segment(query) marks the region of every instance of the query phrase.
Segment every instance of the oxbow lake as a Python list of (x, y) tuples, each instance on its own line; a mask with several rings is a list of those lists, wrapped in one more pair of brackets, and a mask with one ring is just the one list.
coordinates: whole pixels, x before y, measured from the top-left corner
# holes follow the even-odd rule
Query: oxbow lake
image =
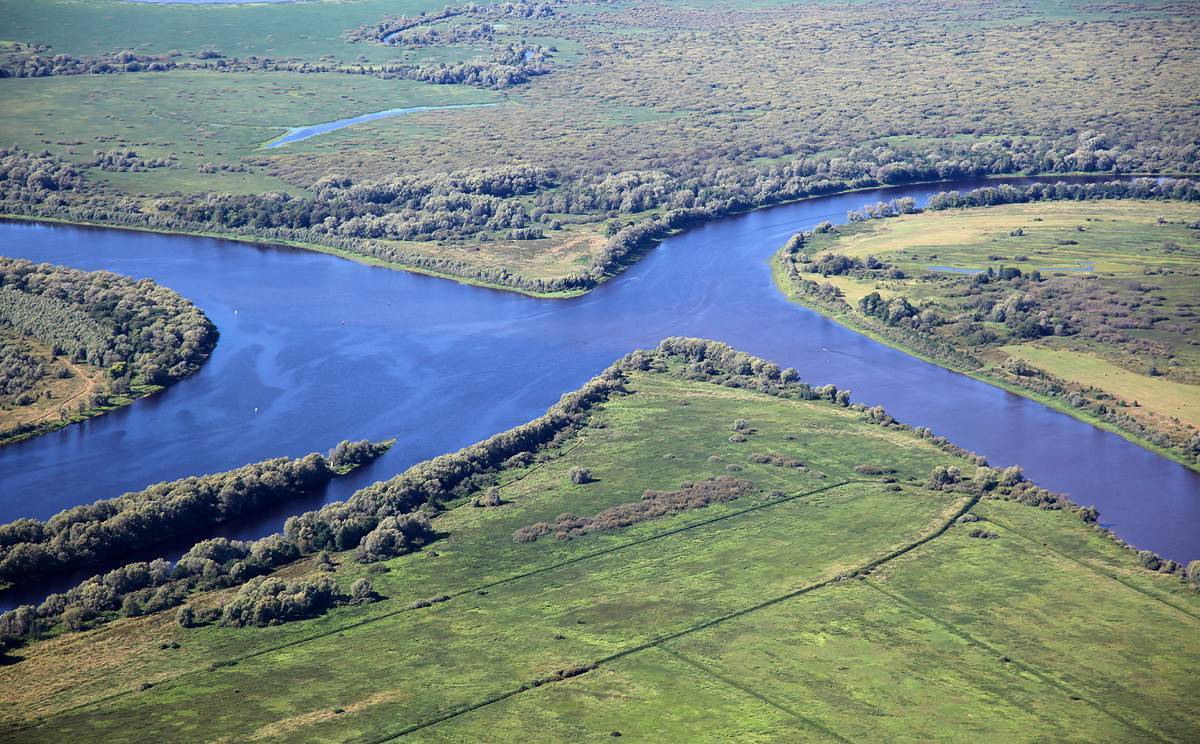
[(474, 103), (418, 106), (403, 108), (395, 108), (322, 123), (290, 128), (282, 135), (264, 144), (265, 148), (272, 149), (358, 124), (385, 118), (391, 118), (416, 113), (454, 109), (489, 107), (500, 105), (491, 101), (490, 103)]
[[(1001, 466), (1020, 464), (1032, 480), (1100, 509), (1102, 522), (1128, 541), (1179, 561), (1200, 558), (1200, 475), (1114, 435), (1033, 402), (874, 342), (786, 300), (772, 283), (768, 260), (792, 233), (827, 220), (844, 223), (846, 211), (879, 200), (911, 195), (922, 204), (932, 192), (998, 183), (994, 180), (903, 187), (819, 198), (712, 221), (666, 240), (625, 273), (591, 293), (571, 300), (543, 300), (360, 264), (318, 253), (211, 239), (41, 224), (0, 223), (0, 254), (151, 278), (195, 301), (221, 329), (219, 346), (200, 372), (150, 399), (66, 429), (0, 449), (0, 522), (23, 517), (45, 518), (64, 508), (185, 476), (220, 471), (272, 457), (327, 450), (342, 439), (398, 439), (396, 446), (379, 460), (306, 500), (153, 550), (149, 556), (176, 557), (197, 539), (217, 535), (250, 539), (278, 530), (288, 515), (347, 497), (360, 487), (534, 418), (625, 353), (675, 334), (711, 338), (797, 369), (809, 383), (851, 388), (854, 401), (882, 405), (901, 422), (928, 427)], [(67, 580), (25, 593), (0, 593), (0, 609), (67, 586)]]

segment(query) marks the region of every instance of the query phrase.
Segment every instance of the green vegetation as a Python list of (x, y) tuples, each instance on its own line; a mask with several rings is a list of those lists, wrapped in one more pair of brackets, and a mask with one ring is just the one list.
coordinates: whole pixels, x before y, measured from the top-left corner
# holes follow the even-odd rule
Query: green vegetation
[(276, 504), (308, 494), (337, 476), (346, 474), (384, 454), (393, 442), (372, 443), (365, 440), (355, 443), (343, 441), (325, 457), (315, 453), (299, 459), (278, 458), (249, 465), (231, 471), (156, 484), (144, 490), (67, 509), (44, 521), (26, 518), (0, 526), (0, 578), (12, 586), (48, 574), (109, 561), (114, 557), (156, 545), (180, 535), (196, 532)]
[(1176, 201), (1053, 201), (961, 209), (952, 206), (964, 197), (949, 195), (932, 200), (931, 211), (870, 220), (870, 214), (911, 211), (911, 205), (872, 207), (852, 214), (853, 224), (795, 237), (782, 252), (776, 277), (789, 295), (853, 327), (939, 363), (1045, 401), (1082, 418), (1109, 427), (1195, 467), (1200, 466), (1200, 351), (1197, 347), (1196, 293), (1200, 276), (1200, 204)]
[[(656, 351), (632, 354), (549, 414), (558, 434), (532, 440), (532, 424), (400, 476), (459, 473), (430, 494), (467, 481), (474, 485), (422, 508), (440, 539), (423, 550), (363, 565), (350, 549), (310, 555), (242, 588), (192, 593), (183, 611), (122, 619), (83, 633), (51, 633), (9, 652), (20, 660), (0, 668), (2, 737), (23, 741), (175, 739), (385, 740), (406, 733), (419, 740), (517, 739), (535, 729), (550, 740), (607, 739), (615, 733), (646, 739), (938, 738), (1189, 739), (1198, 731), (1191, 671), (1199, 661), (1200, 598), (1177, 566), (1123, 548), (1094, 523), (1095, 515), (1024, 481), (1018, 468), (995, 472), (950, 443), (847, 400), (837, 389), (807, 387), (792, 372), (713, 343), (673, 338)], [(525, 543), (512, 538), (521, 526), (559, 521), (564, 513), (619, 517), (648, 490), (665, 504), (690, 491), (692, 507)], [(517, 448), (499, 469), (458, 468), (501, 445)]]
[[(604, 0), (446, 6), (421, 0), (195, 6), (58, 0), (4, 1), (0, 12), (8, 36), (0, 50), (0, 125), (17, 166), (0, 166), (0, 211), (11, 215), (283, 241), (370, 261), (540, 294), (578, 294), (619, 271), (657, 239), (696, 220), (811, 195), (875, 185), (993, 174), (1061, 172), (1197, 172), (1194, 105), (1196, 18), (1180, 6), (1099, 5), (1073, 0), (1016, 7), (962, 0), (939, 5), (811, 2), (651, 4)], [(260, 147), (288, 128), (398, 107), (459, 102), (502, 102), (491, 108), (429, 111), (357, 125), (272, 150)], [(11, 170), (53, 172), (66, 166), (81, 176), (60, 189), (12, 182)], [(480, 189), (471, 183), (528, 168), (542, 174), (526, 189)], [(1027, 74), (1021, 82), (1008, 75), (1015, 59)]]
[(211, 352), (217, 340), (216, 329), (203, 313), (178, 294), (149, 280), (138, 281), (106, 271), (89, 272), (0, 256), (0, 402), (0, 444), (27, 438), (129, 402), (132, 398), (152, 392), (195, 372)]

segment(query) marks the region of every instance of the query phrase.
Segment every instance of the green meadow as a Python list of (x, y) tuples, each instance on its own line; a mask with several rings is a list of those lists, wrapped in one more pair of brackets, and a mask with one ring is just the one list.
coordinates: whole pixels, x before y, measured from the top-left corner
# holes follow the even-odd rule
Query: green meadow
[[(337, 741), (439, 741), (516, 740), (533, 732), (546, 741), (610, 740), (617, 733), (635, 740), (976, 740), (985, 733), (1012, 739), (1186, 740), (1200, 731), (1195, 707), (1200, 597), (1178, 578), (1142, 570), (1134, 556), (1070, 514), (924, 487), (934, 465), (956, 465), (969, 475), (976, 466), (905, 430), (873, 424), (862, 411), (684, 379), (677, 371), (630, 373), (626, 394), (599, 405), (585, 427), (532, 464), (500, 472), (500, 506), (453, 505), (433, 521), (442, 538), (420, 552), (386, 561), (384, 573), (355, 563), (350, 553), (335, 556), (339, 586), (369, 575), (382, 602), (335, 609), (319, 618), (263, 628), (178, 627), (171, 613), (119, 620), (97, 630), (62, 635), (16, 650), (24, 660), (0, 669), (0, 739), (26, 742), (75, 740)], [(753, 492), (738, 499), (571, 539), (514, 542), (514, 530), (567, 513), (583, 516), (639, 500), (646, 489), (667, 490), (717, 475), (747, 479)], [(315, 571), (308, 559), (282, 569), (287, 577)], [(199, 607), (220, 602), (219, 591), (192, 600)], [(590, 470), (593, 482), (574, 483), (573, 468)], [(987, 540), (968, 536), (981, 525), (998, 535)], [(763, 454), (779, 455), (790, 467), (760, 462)], [(556, 682), (556, 671), (585, 670)], [(986, 521), (958, 523), (970, 511)]]
[[(6, 101), (4, 129), (10, 143), (32, 150), (46, 149), (65, 157), (86, 161), (95, 150), (132, 149), (144, 158), (177, 156), (177, 166), (137, 172), (107, 172), (93, 167), (86, 172), (89, 178), (127, 193), (151, 194), (176, 191), (201, 193), (216, 187), (232, 193), (303, 190), (259, 168), (203, 174), (198, 168), (204, 164), (239, 163), (243, 158), (285, 154), (326, 145), (328, 135), (265, 151), (262, 146), (294, 127), (321, 123), (387, 109), (501, 101), (497, 93), (468, 87), (327, 73), (302, 75), (274, 72), (239, 75), (201, 70), (139, 75), (93, 75), (0, 79), (0, 96)], [(413, 114), (389, 120), (378, 120), (351, 128), (349, 136), (356, 136), (361, 128), (408, 126), (407, 137), (421, 136), (405, 118), (427, 126), (465, 114), (454, 110)]]

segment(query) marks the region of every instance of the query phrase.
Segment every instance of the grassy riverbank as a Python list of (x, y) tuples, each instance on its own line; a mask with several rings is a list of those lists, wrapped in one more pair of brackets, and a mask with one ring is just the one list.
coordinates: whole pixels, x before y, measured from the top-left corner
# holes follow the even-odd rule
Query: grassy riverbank
[[(789, 296), (859, 332), (930, 361), (1021, 394), (1109, 430), (1195, 469), (1199, 465), (1184, 448), (1196, 431), (1196, 414), (1200, 407), (1200, 360), (1188, 339), (1195, 322), (1191, 301), (1200, 264), (1200, 244), (1190, 225), (1200, 216), (1200, 207), (1188, 203), (1107, 202), (1027, 204), (920, 214), (853, 224), (809, 239), (799, 257), (781, 253), (772, 264), (776, 285)], [(868, 314), (865, 303), (870, 295), (912, 314), (914, 320), (898, 323)], [(1035, 276), (1033, 284), (989, 286), (969, 273), (988, 270), (998, 274), (1004, 266), (1017, 270), (1016, 284)], [(822, 268), (839, 255), (859, 264), (873, 257), (878, 267)], [(1033, 316), (1041, 324), (1033, 334), (1013, 320)], [(1005, 323), (1003, 302), (1021, 303)], [(824, 283), (836, 289), (840, 298), (817, 290)], [(919, 316), (921, 329), (908, 328)]]
[[(0, 669), (4, 739), (38, 741), (101, 737), (116, 742), (139, 737), (379, 741), (405, 733), (420, 740), (515, 739), (535, 725), (548, 740), (608, 739), (612, 733), (654, 739), (931, 737), (963, 740), (989, 734), (1067, 738), (1186, 738), (1200, 726), (1189, 705), (1190, 671), (1200, 659), (1192, 628), (1200, 619), (1200, 598), (1177, 578), (1139, 569), (1134, 556), (1067, 511), (1045, 511), (991, 496), (925, 487), (933, 465), (956, 465), (969, 477), (977, 466), (906, 429), (880, 425), (859, 410), (686, 379), (683, 360), (628, 373), (627, 392), (599, 405), (584, 428), (527, 465), (510, 465), (499, 473), (499, 506), (478, 507), (466, 496), (433, 520), (442, 538), (428, 549), (383, 562), (384, 572), (354, 562), (350, 552), (334, 555), (339, 586), (369, 576), (382, 602), (337, 608), (320, 618), (264, 628), (178, 627), (170, 613), (120, 620), (98, 630), (64, 635), (13, 651), (23, 660)], [(514, 531), (570, 513), (584, 517), (639, 500), (647, 489), (667, 491), (720, 476), (747, 481), (751, 491), (731, 501), (566, 539), (515, 542)], [(294, 578), (317, 569), (309, 558), (282, 570)], [(196, 607), (219, 603), (226, 591), (194, 598)], [(571, 476), (588, 470), (590, 483)], [(980, 528), (996, 537), (971, 537)]]

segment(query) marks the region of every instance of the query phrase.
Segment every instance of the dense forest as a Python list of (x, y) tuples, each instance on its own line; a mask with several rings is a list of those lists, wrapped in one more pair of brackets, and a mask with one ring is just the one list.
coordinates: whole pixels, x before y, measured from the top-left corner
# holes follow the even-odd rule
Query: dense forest
[(0, 257), (0, 325), (50, 346), (56, 355), (110, 370), (114, 380), (163, 386), (195, 372), (213, 349), (217, 336), (215, 327), (195, 306), (174, 292), (149, 280), (138, 281), (106, 271), (86, 272), (60, 266)]
[(0, 343), (0, 403), (13, 403), (17, 405), (26, 405), (36, 400), (35, 388), (47, 373), (45, 361), (14, 344)]

